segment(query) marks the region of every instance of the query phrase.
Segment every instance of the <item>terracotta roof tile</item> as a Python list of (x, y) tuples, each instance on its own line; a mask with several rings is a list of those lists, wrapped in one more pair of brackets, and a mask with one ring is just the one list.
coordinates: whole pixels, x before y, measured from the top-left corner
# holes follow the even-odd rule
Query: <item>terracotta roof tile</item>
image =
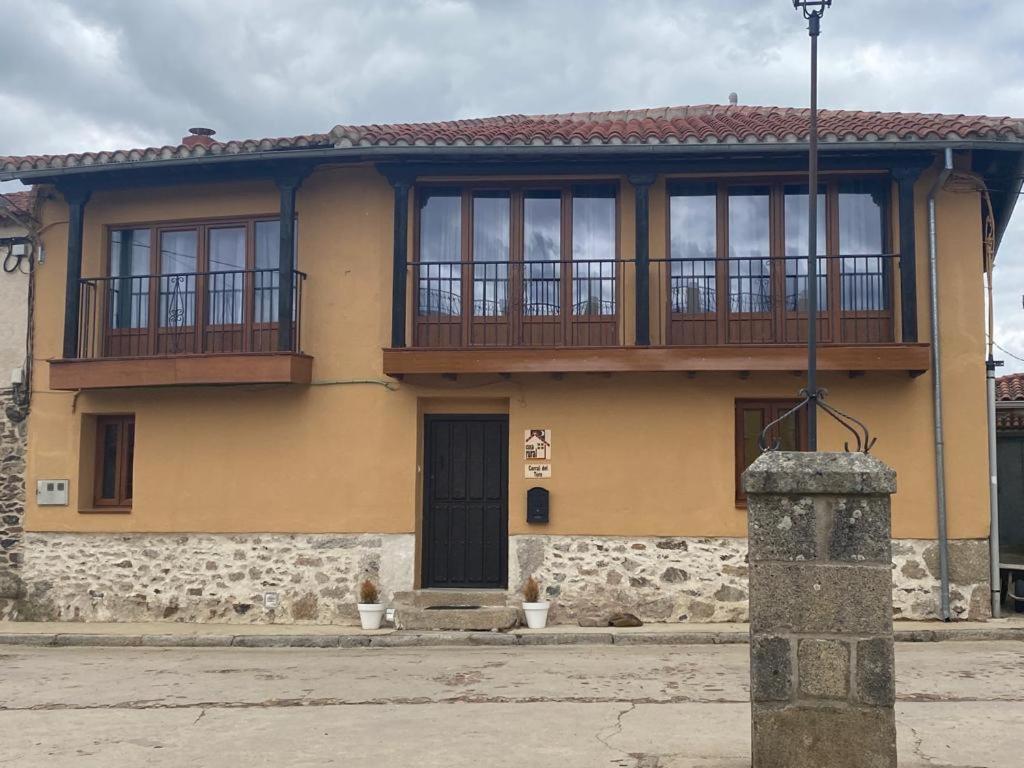
[(0, 206), (7, 208), (18, 214), (31, 214), (35, 203), (36, 192), (33, 188), (32, 190), (22, 191), (10, 193), (0, 193)]
[[(808, 120), (807, 109), (770, 107), (702, 105), (651, 109), (540, 115), (514, 115), (429, 123), (363, 125), (337, 125), (328, 133), (283, 138), (184, 144), (154, 148), (20, 157), (0, 157), (0, 171), (8, 174), (70, 167), (142, 162), (310, 148), (414, 147), (419, 146), (561, 146), (667, 144), (760, 144), (799, 143), (806, 139)], [(818, 114), (822, 143), (948, 141), (972, 139), (1024, 143), (1024, 120), (1006, 117), (823, 110)]]
[(1024, 373), (1017, 373), (996, 378), (996, 397), (997, 401), (1024, 401)]

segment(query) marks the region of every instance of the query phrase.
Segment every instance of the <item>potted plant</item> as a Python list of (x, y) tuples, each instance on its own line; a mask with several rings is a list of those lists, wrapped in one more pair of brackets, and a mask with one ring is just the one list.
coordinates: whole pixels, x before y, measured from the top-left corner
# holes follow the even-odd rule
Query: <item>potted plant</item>
[(530, 575), (523, 588), (523, 594), (524, 600), (522, 606), (528, 627), (534, 629), (544, 628), (546, 625), (550, 602), (540, 600), (540, 586), (534, 577)]
[(362, 629), (367, 630), (374, 630), (379, 629), (385, 613), (385, 608), (380, 602), (379, 590), (374, 582), (366, 578), (361, 584), (359, 590), (359, 600), (357, 607), (359, 612)]

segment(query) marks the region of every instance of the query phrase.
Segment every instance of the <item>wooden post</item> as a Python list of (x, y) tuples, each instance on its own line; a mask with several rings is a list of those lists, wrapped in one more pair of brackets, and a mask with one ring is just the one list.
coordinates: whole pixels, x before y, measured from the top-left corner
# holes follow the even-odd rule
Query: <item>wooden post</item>
[(920, 175), (921, 169), (916, 167), (893, 168), (893, 176), (898, 186), (899, 248), (901, 315), (901, 342), (907, 343), (918, 342), (917, 309), (916, 252), (916, 235), (914, 201), (914, 186)]
[(394, 190), (393, 255), (393, 280), (391, 348), (401, 348), (406, 346), (406, 317), (408, 261), (408, 219), (409, 195), (412, 184), (410, 176), (388, 175), (388, 179)]
[(634, 188), (635, 205), (635, 345), (647, 347), (650, 343), (650, 318), (649, 303), (650, 293), (649, 276), (650, 272), (649, 235), (649, 189), (655, 178), (655, 174), (638, 174), (627, 177)]
[(278, 309), (278, 342), (277, 347), (279, 351), (298, 351), (294, 325), (295, 236), (295, 212), (296, 194), (305, 174), (284, 174), (274, 179), (280, 193), (279, 215), (280, 225), (279, 264)]
[(78, 356), (80, 329), (80, 286), (82, 262), (84, 211), (90, 195), (90, 190), (79, 187), (60, 187), (68, 206), (68, 242), (63, 350), (63, 358), (72, 360)]

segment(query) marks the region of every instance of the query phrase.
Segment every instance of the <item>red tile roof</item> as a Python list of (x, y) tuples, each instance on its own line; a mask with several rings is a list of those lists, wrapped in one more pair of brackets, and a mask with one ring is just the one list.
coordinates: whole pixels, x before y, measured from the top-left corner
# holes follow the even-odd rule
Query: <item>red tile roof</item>
[(29, 190), (10, 193), (0, 193), (0, 207), (5, 207), (11, 209), (17, 214), (31, 214), (34, 204), (36, 195), (35, 190)]
[[(416, 147), (425, 146), (463, 147), (624, 145), (755, 144), (800, 143), (806, 139), (809, 110), (792, 108), (702, 105), (654, 109), (524, 116), (515, 115), (431, 123), (335, 126), (328, 134), (313, 134), (286, 138), (199, 142), (154, 148), (57, 155), (0, 157), (0, 172), (16, 175), (20, 172), (70, 167), (155, 161), (312, 148)], [(1024, 119), (979, 116), (822, 110), (819, 117), (822, 143), (949, 141), (978, 140), (1024, 143)]]
[(1000, 377), (996, 379), (996, 399), (1000, 402), (1007, 402), (1020, 403), (1021, 410), (1012, 410), (998, 409), (996, 415), (996, 421), (997, 429), (1012, 430), (1024, 430), (1024, 372)]
[(1024, 373), (1017, 373), (996, 378), (996, 397), (997, 401), (1020, 401), (1024, 402)]

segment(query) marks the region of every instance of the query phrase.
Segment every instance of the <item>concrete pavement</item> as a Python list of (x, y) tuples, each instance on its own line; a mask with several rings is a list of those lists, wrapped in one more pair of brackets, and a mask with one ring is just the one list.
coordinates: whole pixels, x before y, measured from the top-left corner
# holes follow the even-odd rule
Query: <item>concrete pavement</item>
[[(746, 646), (730, 645), (501, 647), (405, 649), (70, 648), (2, 647), (0, 653), (4, 682), (0, 689), (0, 765), (37, 766), (281, 766), (523, 766), (658, 768), (738, 768), (750, 765)], [(963, 642), (957, 643), (905, 643), (897, 647), (899, 741), (902, 766), (1016, 768), (1024, 751), (1024, 669), (1021, 642)]]

